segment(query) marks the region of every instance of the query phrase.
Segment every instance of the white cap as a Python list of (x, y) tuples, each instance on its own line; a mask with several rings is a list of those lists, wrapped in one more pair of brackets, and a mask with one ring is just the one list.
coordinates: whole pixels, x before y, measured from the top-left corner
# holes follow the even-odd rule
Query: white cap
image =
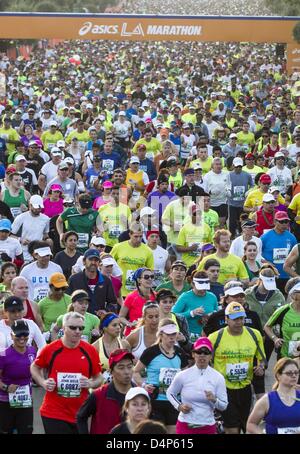
[(263, 285), (264, 286), (266, 290), (275, 290), (277, 288), (276, 285), (275, 276), (273, 277), (267, 277), (260, 274), (259, 276), (262, 281)]
[(140, 387), (133, 387), (127, 392), (125, 398), (125, 402), (131, 400), (137, 396), (141, 395), (145, 396), (150, 402), (150, 398), (148, 393), (144, 388)]
[(65, 163), (74, 165), (74, 159), (71, 157), (66, 157), (64, 160)]
[(280, 192), (280, 189), (278, 187), (274, 186), (273, 186), (267, 191), (271, 194), (272, 194), (277, 191)]
[(37, 195), (32, 195), (29, 201), (29, 202), (33, 207), (34, 208), (44, 208), (43, 200), (41, 196)]
[(210, 290), (210, 283), (208, 278), (193, 278), (193, 282), (197, 290)]
[(103, 115), (98, 115), (100, 116), (96, 119), (99, 119), (101, 121), (105, 121), (105, 116)]
[(126, 116), (126, 113), (124, 111), (120, 111), (118, 115), (121, 116)]
[(57, 147), (52, 147), (50, 153), (55, 156), (62, 155), (62, 151)]
[(24, 155), (18, 155), (15, 159), (16, 162), (23, 160), (27, 161)]
[(274, 201), (275, 203), (275, 200), (272, 194), (267, 193), (265, 194), (264, 195), (262, 201), (265, 202), (269, 202)]
[(93, 108), (93, 105), (89, 103), (89, 104), (86, 105), (87, 110), (88, 108), (91, 109)]
[(50, 124), (50, 126), (57, 126), (57, 122), (55, 121), (51, 121)]
[(64, 140), (61, 140), (57, 141), (56, 145), (58, 148), (61, 147), (65, 147), (65, 141)]
[(188, 123), (184, 123), (182, 127), (183, 129), (187, 129), (191, 127), (190, 126)]
[(145, 207), (140, 210), (140, 217), (142, 217), (146, 215), (153, 215), (155, 212), (155, 210), (150, 207)]
[(34, 253), (37, 253), (39, 256), (44, 257), (48, 255), (53, 255), (51, 251), (50, 247), (44, 247), (40, 248), (34, 249)]
[(140, 163), (140, 161), (138, 157), (134, 156), (131, 157), (129, 162), (131, 163), (129, 164), (134, 163)]
[(113, 258), (109, 257), (105, 258), (102, 261), (102, 265), (105, 266), (111, 266), (115, 265), (115, 260)]
[(226, 289), (224, 293), (226, 297), (227, 295), (234, 296), (240, 294), (245, 294), (245, 292), (243, 288), (239, 286), (235, 286), (237, 287), (234, 287)]
[(284, 157), (285, 159), (285, 157), (284, 153), (283, 153), (279, 151), (275, 153), (274, 158), (275, 159), (280, 157)]
[(244, 164), (242, 158), (236, 157), (238, 158), (234, 158), (233, 161), (233, 165), (234, 167), (243, 166)]
[(233, 133), (229, 135), (229, 139), (233, 138), (237, 138), (237, 135)]
[(105, 239), (101, 237), (93, 236), (91, 240), (91, 244), (96, 245), (105, 245), (106, 247), (106, 241)]

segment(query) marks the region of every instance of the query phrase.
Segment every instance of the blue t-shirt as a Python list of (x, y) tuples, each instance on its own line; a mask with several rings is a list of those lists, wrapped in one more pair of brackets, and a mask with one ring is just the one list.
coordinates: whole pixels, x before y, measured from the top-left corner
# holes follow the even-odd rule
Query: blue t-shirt
[(114, 152), (107, 154), (105, 152), (101, 152), (100, 155), (101, 160), (102, 158), (102, 168), (108, 172), (112, 172), (117, 168), (123, 167), (122, 166), (122, 164), (121, 159), (118, 153)]
[(275, 230), (270, 230), (270, 231), (261, 236), (262, 246), (262, 257), (272, 264), (276, 267), (280, 274), (280, 278), (287, 279), (290, 277), (283, 269), (283, 265), (288, 255), (291, 250), (297, 243), (295, 236), (288, 231), (281, 234), (276, 233)]
[(202, 306), (204, 310), (203, 315), (211, 314), (212, 312), (216, 312), (218, 309), (218, 304), (216, 296), (212, 293), (207, 291), (204, 296), (199, 296), (195, 294), (193, 290), (184, 293), (179, 297), (172, 310), (173, 313), (186, 317), (189, 327), (190, 333), (200, 335), (202, 332), (203, 327), (201, 323), (201, 316), (192, 317), (190, 313), (193, 310)]
[(97, 180), (100, 173), (102, 169), (101, 169), (98, 171), (96, 171), (94, 167), (89, 167), (85, 173), (86, 179), (86, 186), (92, 197), (94, 198), (101, 194), (101, 191), (95, 189), (93, 185), (96, 180)]

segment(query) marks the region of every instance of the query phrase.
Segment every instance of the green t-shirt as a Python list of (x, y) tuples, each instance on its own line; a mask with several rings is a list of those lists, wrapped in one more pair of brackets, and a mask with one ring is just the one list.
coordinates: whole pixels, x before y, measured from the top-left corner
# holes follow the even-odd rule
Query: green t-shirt
[(268, 326), (272, 327), (276, 325), (280, 325), (280, 337), (283, 338), (284, 342), (280, 350), (281, 357), (294, 357), (295, 348), (297, 348), (296, 342), (300, 340), (300, 314), (294, 310), (291, 304), (287, 304), (277, 309), (269, 319), (267, 323)]
[(51, 329), (51, 325), (56, 322), (57, 318), (62, 315), (62, 316), (67, 312), (69, 304), (71, 303), (71, 297), (65, 293), (59, 301), (55, 301), (49, 298), (48, 296), (40, 300), (38, 303), (42, 319), (45, 327), (45, 331), (49, 331)]
[(212, 209), (207, 210), (209, 211), (203, 211), (204, 221), (211, 229), (212, 233), (214, 233), (216, 228), (219, 226), (219, 216), (217, 212)]
[[(91, 341), (91, 334), (92, 330), (97, 329), (99, 329), (100, 319), (95, 315), (91, 314), (87, 312), (85, 315), (84, 327), (85, 327), (84, 331), (82, 333), (82, 337), (81, 335), (82, 340), (89, 342)], [(62, 329), (63, 323), (63, 315), (62, 315), (60, 316), (59, 316), (56, 322), (56, 326), (57, 325), (59, 329)]]
[(182, 294), (190, 290), (191, 288), (189, 283), (185, 282), (184, 281), (184, 285), (181, 291), (178, 291), (174, 288), (173, 283), (172, 281), (165, 281), (156, 288), (156, 292), (157, 292), (161, 289), (166, 289), (170, 290), (178, 297)]
[(67, 230), (76, 231), (79, 237), (78, 244), (78, 251), (84, 252), (88, 247), (90, 239), (96, 224), (96, 220), (98, 216), (98, 212), (90, 208), (86, 214), (80, 214), (77, 208), (72, 207), (65, 210), (61, 215), (62, 220), (66, 223)]

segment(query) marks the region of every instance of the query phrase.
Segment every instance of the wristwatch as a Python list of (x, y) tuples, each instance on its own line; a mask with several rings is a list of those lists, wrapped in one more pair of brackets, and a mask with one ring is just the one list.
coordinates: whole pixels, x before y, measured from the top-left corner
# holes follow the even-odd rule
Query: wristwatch
[(274, 340), (277, 336), (275, 334), (271, 336), (271, 339)]

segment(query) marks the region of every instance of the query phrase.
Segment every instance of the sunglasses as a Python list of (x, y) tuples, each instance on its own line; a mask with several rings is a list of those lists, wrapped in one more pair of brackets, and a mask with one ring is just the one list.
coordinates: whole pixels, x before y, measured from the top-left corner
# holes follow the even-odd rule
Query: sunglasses
[(67, 287), (63, 287), (59, 288), (53, 287), (53, 290), (57, 292), (62, 291), (63, 292), (67, 290)]
[(73, 331), (76, 331), (77, 329), (82, 332), (83, 330), (84, 332), (85, 326), (80, 326), (68, 325), (67, 327)]
[(144, 274), (143, 279), (147, 280), (152, 279), (154, 279), (155, 276), (153, 274), (151, 275), (145, 275)]
[(300, 371), (299, 373), (299, 371), (287, 371), (289, 372), (285, 372), (281, 373), (284, 374), (290, 377), (295, 376), (295, 377), (299, 376)]
[(208, 349), (204, 348), (202, 348), (198, 350), (193, 351), (198, 355), (207, 355), (205, 356), (211, 355), (211, 353)]
[(29, 337), (29, 333), (27, 332), (21, 332), (17, 334), (14, 334), (15, 337), (19, 338), (23, 337), (27, 338)]
[(279, 222), (281, 224), (287, 224), (291, 221), (287, 220), (280, 220), (276, 221)]

